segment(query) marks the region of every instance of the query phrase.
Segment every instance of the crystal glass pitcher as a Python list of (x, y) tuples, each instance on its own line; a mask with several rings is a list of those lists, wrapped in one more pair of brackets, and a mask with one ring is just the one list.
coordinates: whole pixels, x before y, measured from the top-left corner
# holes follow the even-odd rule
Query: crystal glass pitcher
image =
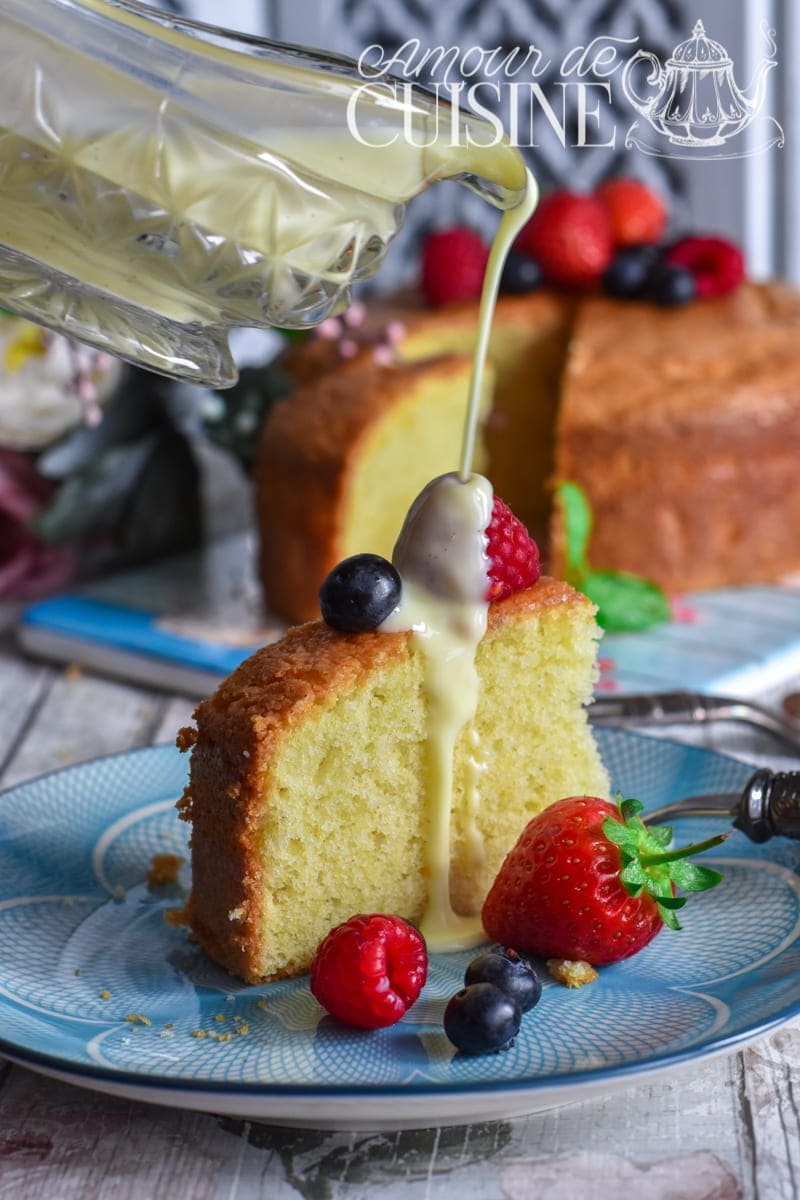
[(456, 177), (503, 209), (519, 203), (526, 184), (523, 161), (489, 123), (447, 105), (412, 85), (365, 79), (350, 60), (226, 32), (164, 14), (130, 0), (0, 0), (0, 305), (153, 370), (219, 387), (237, 379), (226, 336), (233, 326), (306, 328), (345, 306), (352, 283), (374, 272), (400, 223), (408, 200), (434, 180)]

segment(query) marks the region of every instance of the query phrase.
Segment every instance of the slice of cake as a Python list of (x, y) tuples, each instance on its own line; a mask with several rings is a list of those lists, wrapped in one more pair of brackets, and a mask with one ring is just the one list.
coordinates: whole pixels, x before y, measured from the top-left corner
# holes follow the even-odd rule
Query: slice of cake
[[(186, 916), (208, 954), (233, 973), (251, 981), (290, 975), (306, 970), (319, 942), (333, 926), (360, 911), (392, 912), (418, 923), (425, 909), (426, 769), (428, 705), (424, 684), (424, 661), (411, 633), (374, 632), (346, 635), (318, 621), (296, 628), (249, 659), (196, 712), (197, 731), (183, 731), (182, 746), (194, 745), (183, 814), (192, 821), (192, 889)], [(594, 681), (597, 631), (591, 604), (564, 584), (544, 577), (534, 587), (491, 605), (487, 633), (476, 654), (481, 691), (475, 723), (483, 764), (477, 822), (483, 849), (479, 864), (471, 851), (465, 784), (474, 748), (467, 731), (456, 748), (451, 829), (450, 899), (456, 912), (476, 914), (505, 855), (531, 816), (560, 797), (578, 793), (607, 794), (608, 782), (584, 714)]]
[(183, 730), (179, 744), (193, 748), (189, 783), (179, 808), (192, 823), (192, 889), (185, 914), (197, 937), (216, 960), (249, 981), (302, 972), (329, 929), (359, 912), (389, 912), (417, 923), (432, 949), (456, 949), (482, 939), (480, 908), (503, 858), (531, 816), (566, 794), (606, 792), (607, 781), (583, 710), (593, 691), (597, 634), (592, 603), (566, 585), (540, 576), (539, 548), (482, 475), (449, 473), (428, 482), (408, 511), (390, 561), (362, 553), (337, 565), (323, 584), (320, 599), (326, 622), (304, 624), (249, 659), (196, 711), (197, 730)]

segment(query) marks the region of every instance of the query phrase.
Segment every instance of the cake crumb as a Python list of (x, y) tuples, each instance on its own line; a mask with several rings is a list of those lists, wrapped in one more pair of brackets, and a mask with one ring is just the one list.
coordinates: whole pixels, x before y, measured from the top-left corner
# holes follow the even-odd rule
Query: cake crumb
[(187, 921), (184, 909), (180, 908), (166, 909), (163, 914), (164, 919), (167, 924), (175, 928), (180, 928), (186, 925)]
[(179, 869), (184, 860), (181, 856), (169, 853), (153, 854), (147, 876), (147, 881), (150, 886), (157, 887), (176, 883)]
[(244, 915), (244, 906), (239, 906), (228, 911), (228, 917), (229, 921), (241, 921)]
[(267, 1003), (263, 998), (257, 1001), (256, 1007), (263, 1011), (267, 1011), (268, 1007)]
[(111, 997), (111, 992), (107, 989), (103, 989), (99, 994), (100, 998), (105, 1001), (109, 1000)]
[(230, 1042), (234, 1038), (232, 1033), (217, 1034), (217, 1040), (222, 1043)]
[(191, 1031), (191, 1036), (198, 1039), (203, 1039), (208, 1036), (206, 1031), (202, 1029), (198, 1028)]
[(184, 727), (179, 730), (176, 739), (176, 744), (180, 752), (186, 752), (194, 745), (197, 739), (197, 730), (192, 727)]
[(224, 1023), (226, 1019), (225, 1014), (221, 1013), (216, 1014), (214, 1019), (218, 1023)]
[(247, 1035), (249, 1032), (249, 1024), (245, 1022), (240, 1022), (236, 1027), (235, 1032), (239, 1035)]
[(151, 1019), (144, 1015), (139, 1013), (129, 1013), (125, 1015), (125, 1021), (130, 1023), (135, 1026), (138, 1025), (151, 1026), (152, 1022)]
[(67, 666), (64, 673), (66, 678), (69, 680), (77, 680), (82, 678), (85, 673), (84, 667), (75, 662), (70, 662)]
[(554, 979), (570, 988), (579, 988), (594, 981), (598, 978), (598, 972), (586, 961), (572, 961), (565, 959), (549, 959), (546, 964), (548, 971)]

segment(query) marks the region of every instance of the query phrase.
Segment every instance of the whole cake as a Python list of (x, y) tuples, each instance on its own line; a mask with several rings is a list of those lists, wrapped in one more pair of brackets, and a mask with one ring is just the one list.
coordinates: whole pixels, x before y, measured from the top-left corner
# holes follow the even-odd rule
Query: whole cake
[[(596, 517), (589, 554), (595, 567), (631, 571), (655, 580), (670, 592), (778, 578), (800, 568), (800, 478), (795, 469), (800, 443), (800, 296), (786, 285), (743, 284), (729, 295), (670, 309), (646, 303), (591, 297), (578, 301), (552, 292), (500, 298), (489, 350), (495, 378), (482, 431), (486, 469), (513, 508), (539, 536), (546, 530), (552, 571), (562, 573), (564, 558), (560, 521), (551, 504), (551, 485), (558, 478), (582, 484)], [(406, 361), (416, 362), (415, 387), (443, 374), (436, 357), (452, 352), (469, 353), (475, 335), (476, 305), (463, 304), (432, 312), (409, 309), (394, 345), (399, 366), (362, 365), (360, 400), (349, 400), (345, 379), (354, 367), (330, 344), (313, 343), (293, 353), (287, 368), (306, 380), (301, 391), (278, 404), (265, 424), (258, 467), (258, 521), (263, 549), (261, 575), (268, 605), (293, 621), (316, 616), (314, 597), (327, 565), (359, 548), (387, 555), (417, 481), (404, 490), (403, 468), (385, 473), (381, 487), (361, 495), (352, 468), (352, 444), (367, 445), (377, 421), (403, 464), (424, 453), (430, 471), (446, 470), (453, 459), (428, 434), (435, 421), (433, 406), (418, 406), (416, 422), (398, 419), (386, 398)], [(314, 478), (311, 432), (324, 421), (324, 396), (337, 389), (340, 424), (352, 419), (351, 432), (326, 460), (326, 488), (346, 498), (349, 524), (318, 533), (319, 504), (312, 486), (295, 481)], [(268, 550), (286, 526), (305, 531), (294, 539), (294, 569)], [(454, 412), (465, 402), (464, 373), (436, 394)], [(354, 547), (348, 530), (365, 531), (377, 507), (385, 535), (372, 531)], [(367, 411), (362, 389), (373, 390), (374, 409)], [(358, 469), (369, 472), (369, 457), (361, 456)]]
[[(505, 855), (531, 817), (566, 794), (606, 794), (608, 782), (584, 713), (595, 679), (597, 629), (589, 600), (550, 577), (506, 595), (519, 553), (501, 582), (487, 574), (488, 515), (495, 513), (488, 484), (476, 494), (483, 515), (473, 535), (468, 507), (443, 523), (440, 509), (413, 508), (394, 555), (402, 576), (402, 600), (379, 627), (349, 634), (320, 621), (303, 625), (251, 657), (196, 710), (196, 727), (182, 731), (178, 744), (192, 751), (190, 779), (180, 807), (192, 826), (192, 888), (185, 915), (196, 937), (216, 961), (249, 982), (291, 975), (307, 968), (322, 937), (356, 912), (393, 912), (429, 930), (476, 914)], [(470, 486), (445, 476), (419, 497), (470, 498)], [(501, 547), (516, 537), (507, 521), (497, 536)]]

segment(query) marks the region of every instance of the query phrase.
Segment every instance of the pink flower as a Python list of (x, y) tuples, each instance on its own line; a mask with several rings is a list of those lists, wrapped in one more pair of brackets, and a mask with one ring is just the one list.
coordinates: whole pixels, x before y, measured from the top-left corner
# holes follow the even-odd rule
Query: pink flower
[(0, 447), (0, 599), (15, 597), (31, 598), (64, 587), (74, 576), (77, 555), (71, 550), (48, 546), (39, 540), (29, 527), (29, 522), (47, 502), (52, 492), (52, 485), (39, 476), (29, 458), (23, 454)]

